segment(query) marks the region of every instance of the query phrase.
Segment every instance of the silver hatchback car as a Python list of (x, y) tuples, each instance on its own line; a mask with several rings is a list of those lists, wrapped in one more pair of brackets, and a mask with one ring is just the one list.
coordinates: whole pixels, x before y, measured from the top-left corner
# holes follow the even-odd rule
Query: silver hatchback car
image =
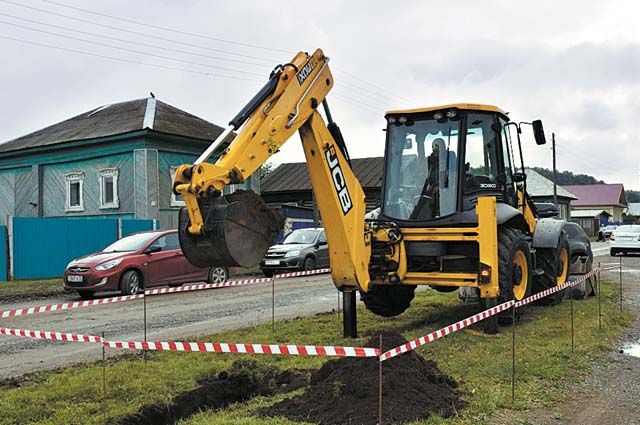
[(311, 270), (319, 268), (329, 267), (329, 254), (325, 230), (322, 228), (308, 228), (295, 230), (288, 235), (281, 243), (270, 247), (265, 257), (260, 263), (260, 267), (265, 276), (270, 277), (275, 274), (288, 271), (305, 270)]

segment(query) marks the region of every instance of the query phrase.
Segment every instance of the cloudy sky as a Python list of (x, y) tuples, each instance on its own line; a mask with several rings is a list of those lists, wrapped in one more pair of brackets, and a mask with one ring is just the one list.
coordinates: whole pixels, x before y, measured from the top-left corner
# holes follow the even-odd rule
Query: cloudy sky
[[(0, 69), (2, 88), (0, 141), (6, 141), (104, 104), (145, 97), (153, 90), (157, 98), (223, 126), (259, 88), (274, 64), (288, 61), (297, 50), (311, 51), (320, 46), (330, 58), (337, 83), (329, 98), (335, 116), (345, 135), (352, 157), (383, 155), (384, 110), (465, 101), (500, 105), (517, 122), (542, 118), (548, 138), (556, 132), (559, 168), (593, 175), (608, 182), (623, 182), (627, 189), (640, 189), (640, 30), (638, 24), (640, 4), (633, 1), (437, 1), (324, 1), (274, 2), (267, 1), (125, 0), (0, 0), (0, 47), (4, 65)], [(537, 147), (531, 138), (526, 138), (526, 164), (551, 167), (551, 146)], [(296, 137), (274, 159), (275, 163), (304, 160)]]

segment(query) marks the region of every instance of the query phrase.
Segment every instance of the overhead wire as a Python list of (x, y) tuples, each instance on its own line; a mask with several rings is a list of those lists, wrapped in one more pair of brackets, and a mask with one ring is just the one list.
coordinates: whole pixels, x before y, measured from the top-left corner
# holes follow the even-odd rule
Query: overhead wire
[(256, 66), (262, 67), (268, 69), (270, 66), (266, 64), (241, 60), (208, 55), (185, 50), (175, 49), (169, 47), (151, 44), (122, 38), (75, 29), (40, 21), (5, 13), (0, 13), (0, 16), (2, 16), (21, 21), (58, 29), (65, 31), (111, 40), (145, 47), (149, 47), (170, 52), (223, 61)]
[(0, 20), (0, 24), (8, 25), (29, 30), (47, 34), (59, 37), (101, 46), (152, 57), (193, 65), (211, 68), (231, 72), (259, 76), (263, 76), (264, 74), (230, 68), (222, 67), (214, 65), (190, 61), (171, 57), (127, 48), (85, 39), (80, 38), (67, 35), (59, 34), (49, 31), (12, 23)]

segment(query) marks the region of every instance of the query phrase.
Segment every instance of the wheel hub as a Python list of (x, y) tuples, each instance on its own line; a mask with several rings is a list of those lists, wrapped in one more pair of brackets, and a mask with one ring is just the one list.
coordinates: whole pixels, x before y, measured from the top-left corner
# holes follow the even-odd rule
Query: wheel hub
[(514, 268), (513, 279), (513, 284), (517, 286), (521, 284), (523, 276), (523, 272), (522, 267), (518, 264), (516, 264)]

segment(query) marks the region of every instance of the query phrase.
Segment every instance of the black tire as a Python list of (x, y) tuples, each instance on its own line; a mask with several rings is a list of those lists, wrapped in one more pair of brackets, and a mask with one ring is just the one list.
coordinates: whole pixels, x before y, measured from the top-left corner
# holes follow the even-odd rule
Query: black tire
[(368, 292), (361, 292), (361, 298), (367, 309), (378, 316), (389, 317), (397, 316), (405, 311), (410, 305), (414, 297), (416, 285), (374, 285), (370, 287)]
[[(532, 288), (530, 244), (522, 231), (508, 227), (500, 228), (498, 238), (499, 282), (500, 294), (497, 300), (492, 301), (484, 300), (486, 308), (512, 300), (519, 301), (531, 295)], [(493, 316), (486, 320), (504, 324), (513, 323), (513, 313), (510, 309), (499, 315)], [(491, 333), (497, 329), (497, 323), (492, 323), (485, 326), (485, 333)], [(524, 314), (526, 306), (516, 309), (516, 321)]]
[(306, 257), (303, 263), (303, 267), (302, 269), (306, 271), (314, 270), (316, 267), (316, 262), (314, 258), (312, 257)]
[(169, 284), (169, 287), (175, 288), (176, 287), (180, 287), (184, 284), (182, 283), (173, 283)]
[[(581, 300), (591, 296), (596, 296), (596, 286), (595, 277), (591, 275), (591, 277), (571, 288), (567, 292), (567, 297), (571, 297), (575, 300)], [(588, 257), (586, 265), (586, 272), (588, 273), (592, 271), (593, 267), (593, 257)]]
[(120, 280), (120, 290), (123, 295), (135, 295), (143, 288), (142, 279), (140, 275), (137, 271), (133, 270), (127, 270), (122, 276)]
[(210, 267), (208, 274), (208, 283), (221, 283), (229, 279), (229, 273), (227, 268), (219, 266), (217, 267)]
[(94, 291), (82, 290), (78, 290), (77, 292), (80, 298), (84, 300), (89, 300), (94, 298), (95, 297), (95, 293)]
[[(571, 255), (568, 242), (565, 234), (563, 233), (556, 249), (538, 249), (537, 254), (538, 265), (541, 266), (544, 273), (536, 278), (535, 283), (535, 288), (536, 292), (540, 292), (546, 289), (552, 288), (563, 282), (558, 282), (562, 272), (566, 277), (565, 281), (568, 280), (569, 262)], [(538, 303), (542, 305), (556, 305), (561, 303), (565, 295), (563, 290), (540, 299)], [(560, 260), (562, 250), (566, 250), (566, 264)]]
[(610, 254), (608, 255), (613, 256), (615, 257), (617, 253), (617, 251), (615, 249), (611, 248), (610, 250)]
[(275, 270), (265, 269), (263, 269), (261, 270), (265, 277), (270, 278), (274, 276), (275, 274)]

